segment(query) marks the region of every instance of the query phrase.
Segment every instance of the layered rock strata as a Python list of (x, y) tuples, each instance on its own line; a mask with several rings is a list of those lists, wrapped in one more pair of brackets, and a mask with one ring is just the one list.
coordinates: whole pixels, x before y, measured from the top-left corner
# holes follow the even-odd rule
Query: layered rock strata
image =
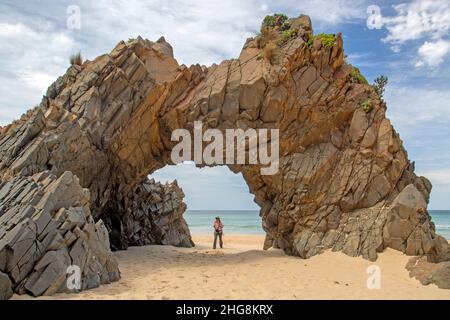
[[(79, 179), (79, 185), (89, 190), (90, 196), (84, 210), (90, 209), (93, 219), (106, 221), (114, 248), (125, 248), (129, 245), (153, 243), (191, 245), (190, 235), (181, 214), (184, 209), (175, 186), (171, 191), (148, 181), (146, 176), (172, 162), (170, 155), (175, 142), (171, 141), (171, 133), (178, 128), (193, 130), (194, 121), (202, 121), (204, 129), (215, 128), (224, 133), (226, 129), (279, 129), (279, 171), (274, 175), (261, 175), (261, 165), (227, 164), (233, 172), (241, 172), (261, 210), (262, 225), (267, 234), (265, 247), (277, 246), (289, 254), (306, 258), (329, 249), (374, 260), (378, 253), (389, 247), (411, 255), (424, 255), (431, 263), (448, 260), (449, 244), (437, 234), (426, 208), (431, 188), (429, 180), (414, 175), (414, 164), (409, 161), (401, 140), (386, 116), (386, 106), (373, 87), (355, 79), (352, 66), (345, 64), (342, 35), (338, 34), (326, 37), (314, 36), (309, 18), (301, 16), (279, 24), (275, 21), (268, 33), (247, 40), (238, 58), (224, 61), (212, 67), (179, 65), (173, 56), (172, 47), (162, 38), (155, 42), (140, 38), (118, 44), (112, 51), (80, 66), (73, 66), (49, 88), (40, 105), (23, 116), (21, 120), (3, 129), (0, 138), (0, 178), (3, 185), (48, 172), (59, 178), (68, 172)], [(147, 185), (153, 185), (161, 191), (154, 192)], [(72, 194), (66, 193), (63, 199), (72, 199)], [(7, 268), (10, 278), (19, 283)], [(163, 201), (154, 198), (156, 193)], [(5, 198), (12, 191), (5, 191)]]
[[(88, 190), (81, 187), (77, 177), (70, 172), (65, 172), (59, 178), (46, 171), (30, 176), (16, 176), (0, 186), (0, 298), (8, 298), (13, 292), (30, 294), (34, 296), (49, 295), (60, 292), (70, 292), (92, 288), (120, 279), (120, 274), (117, 262), (111, 253), (107, 229), (101, 220), (95, 222), (91, 215)], [(80, 272), (76, 276), (73, 272)], [(70, 277), (74, 275), (72, 283)]]
[(104, 212), (102, 218), (110, 231), (111, 229), (110, 237), (111, 247), (116, 250), (121, 249), (127, 249), (128, 246), (140, 246), (152, 244), (171, 245), (182, 247), (190, 247), (194, 246), (187, 223), (182, 216), (186, 209), (186, 204), (183, 202), (184, 194), (182, 190), (175, 181), (171, 183), (164, 184), (147, 179), (136, 188), (134, 196), (130, 199), (126, 199), (123, 207), (120, 211), (113, 210)]

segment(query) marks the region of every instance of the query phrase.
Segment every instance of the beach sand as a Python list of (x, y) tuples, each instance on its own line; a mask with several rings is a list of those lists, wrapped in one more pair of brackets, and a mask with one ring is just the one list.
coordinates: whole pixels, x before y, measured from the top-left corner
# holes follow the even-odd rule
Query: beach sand
[[(193, 235), (197, 247), (191, 248), (177, 248), (170, 246), (157, 246), (135, 247), (115, 253), (118, 260), (122, 276), (121, 281), (77, 294), (61, 294), (51, 297), (42, 297), (38, 299), (223, 299), (450, 299), (450, 290), (439, 289), (435, 285), (423, 286), (416, 280), (409, 277), (405, 266), (409, 258), (398, 251), (387, 250), (381, 254), (376, 262), (347, 256), (342, 253), (329, 251), (306, 260), (285, 255), (281, 250), (273, 249), (262, 251), (263, 235), (231, 235), (225, 234), (225, 249), (211, 250), (212, 235)], [(366, 268), (371, 265), (378, 265), (381, 271), (381, 289), (368, 290), (366, 282), (369, 276)], [(13, 299), (27, 299), (31, 297), (14, 295)]]

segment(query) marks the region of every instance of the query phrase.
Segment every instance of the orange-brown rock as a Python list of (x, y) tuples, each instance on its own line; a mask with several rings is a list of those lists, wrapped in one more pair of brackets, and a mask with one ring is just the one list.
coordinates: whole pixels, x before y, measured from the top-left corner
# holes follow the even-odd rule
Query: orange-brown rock
[[(170, 140), (172, 131), (179, 128), (192, 130), (194, 121), (202, 121), (205, 128), (216, 128), (222, 131), (229, 128), (277, 128), (280, 134), (280, 171), (272, 176), (260, 175), (260, 165), (228, 165), (233, 172), (241, 172), (261, 210), (262, 225), (267, 234), (265, 247), (277, 246), (289, 254), (306, 258), (330, 249), (375, 261), (378, 252), (390, 247), (410, 255), (427, 255), (434, 263), (447, 259), (448, 243), (436, 233), (426, 208), (432, 186), (427, 179), (414, 175), (414, 164), (409, 161), (401, 140), (386, 117), (386, 107), (371, 86), (357, 83), (351, 77), (352, 67), (345, 64), (342, 36), (336, 33), (332, 46), (324, 45), (318, 37), (310, 45), (311, 23), (307, 16), (287, 20), (287, 26), (298, 31), (284, 42), (280, 42), (269, 61), (263, 56), (260, 39), (249, 38), (246, 42), (239, 57), (210, 67), (178, 65), (172, 54), (172, 47), (162, 38), (155, 42), (138, 38), (127, 43), (121, 41), (110, 53), (78, 66), (73, 66), (51, 86), (39, 107), (33, 111), (29, 119), (4, 135), (0, 142), (0, 178), (3, 185), (19, 176), (30, 176), (46, 170), (57, 177), (68, 171), (77, 176), (82, 187), (90, 190), (90, 209), (95, 220), (103, 218), (117, 247), (149, 243), (140, 235), (135, 238), (134, 215), (126, 212), (128, 204), (133, 203), (132, 208), (148, 207), (149, 196), (136, 197), (136, 191), (148, 184), (147, 175), (171, 162), (170, 154), (174, 143)], [(180, 245), (191, 245), (187, 228), (179, 228), (184, 223), (176, 207), (178, 235), (185, 233)], [(362, 103), (368, 100), (372, 103), (370, 110), (363, 110)], [(0, 194), (1, 205), (8, 194)], [(275, 29), (275, 36), (281, 36), (281, 30)]]

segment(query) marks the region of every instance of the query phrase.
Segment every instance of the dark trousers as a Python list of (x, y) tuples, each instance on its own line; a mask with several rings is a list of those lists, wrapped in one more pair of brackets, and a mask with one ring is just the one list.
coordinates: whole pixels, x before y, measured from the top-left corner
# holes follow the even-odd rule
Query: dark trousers
[(220, 248), (223, 248), (222, 234), (221, 230), (220, 232), (216, 231), (214, 231), (214, 240), (213, 249), (216, 249), (217, 239), (218, 238), (219, 238), (219, 242)]

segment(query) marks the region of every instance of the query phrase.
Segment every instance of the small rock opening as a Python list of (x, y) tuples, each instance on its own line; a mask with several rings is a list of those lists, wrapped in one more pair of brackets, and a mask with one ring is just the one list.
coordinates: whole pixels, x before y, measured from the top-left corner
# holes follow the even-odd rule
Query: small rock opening
[(265, 234), (260, 215), (260, 208), (254, 201), (254, 196), (250, 192), (248, 186), (241, 173), (234, 173), (226, 166), (207, 167), (199, 168), (192, 162), (187, 162), (177, 165), (168, 165), (150, 175), (156, 182), (169, 185), (174, 183), (180, 187), (184, 195), (185, 211), (179, 218), (186, 221), (191, 238), (195, 237), (213, 233), (213, 224), (215, 217), (219, 216), (225, 226), (224, 232), (228, 234), (250, 234), (261, 235)]
[[(111, 250), (125, 250), (130, 246), (140, 246), (156, 244), (169, 245), (180, 247), (191, 247), (195, 245), (192, 235), (192, 231), (198, 234), (212, 233), (212, 225), (216, 216), (221, 216), (226, 227), (227, 233), (238, 233), (265, 234), (260, 215), (260, 208), (254, 201), (254, 195), (250, 193), (248, 185), (241, 173), (234, 173), (226, 166), (207, 167), (199, 168), (192, 162), (187, 162), (177, 165), (167, 165), (160, 169), (150, 173), (131, 193), (120, 199), (113, 197), (97, 219), (103, 220), (109, 232)], [(189, 222), (193, 224), (193, 230), (189, 229)]]

